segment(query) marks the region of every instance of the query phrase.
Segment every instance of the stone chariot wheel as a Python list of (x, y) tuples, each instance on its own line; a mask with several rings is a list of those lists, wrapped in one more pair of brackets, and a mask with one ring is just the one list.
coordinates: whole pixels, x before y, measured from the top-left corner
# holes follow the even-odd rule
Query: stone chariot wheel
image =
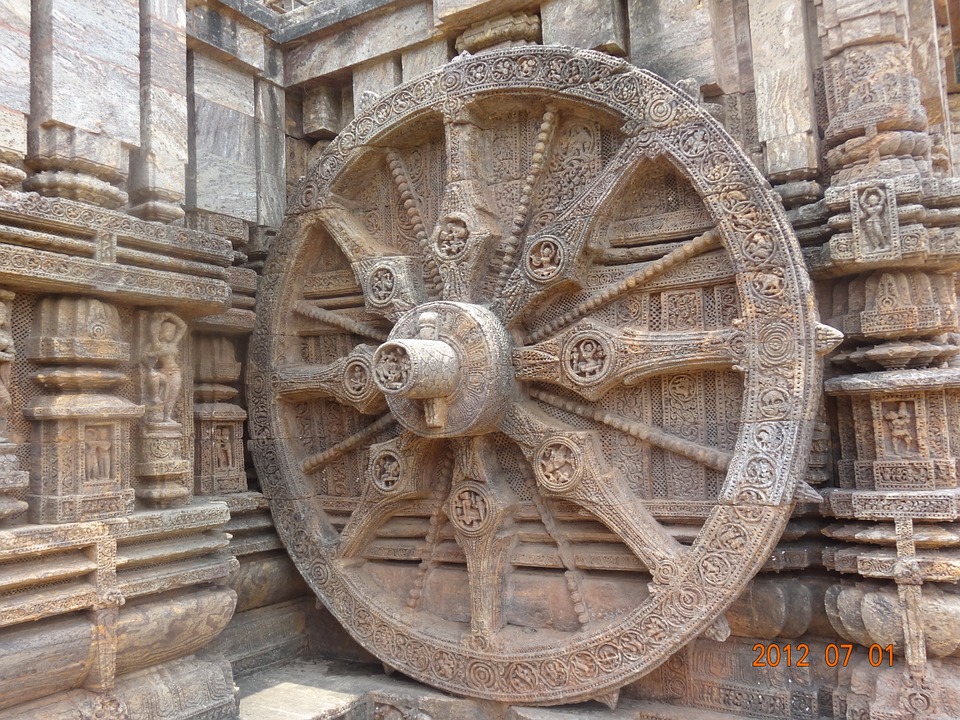
[(651, 670), (698, 634), (725, 637), (724, 611), (768, 558), (789, 517), (804, 469), (819, 386), (817, 351), (830, 340), (818, 327), (802, 256), (775, 196), (723, 129), (690, 98), (655, 76), (599, 53), (537, 45), (466, 56), (375, 101), (333, 141), (304, 179), (271, 251), (262, 279), (248, 382), (252, 452), (282, 540), (310, 586), (355, 639), (390, 666), (433, 686), (458, 694), (515, 703), (554, 704), (595, 698), (613, 704), (621, 686)]

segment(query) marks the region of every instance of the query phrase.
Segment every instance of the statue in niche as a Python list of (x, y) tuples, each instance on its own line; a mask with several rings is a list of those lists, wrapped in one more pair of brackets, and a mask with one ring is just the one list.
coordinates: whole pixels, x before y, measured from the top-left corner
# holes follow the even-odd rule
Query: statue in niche
[(229, 426), (217, 426), (214, 432), (215, 447), (216, 449), (215, 459), (216, 469), (221, 470), (229, 470), (233, 464), (232, 458), (231, 435)]
[(112, 479), (112, 442), (110, 434), (110, 427), (100, 427), (86, 427), (85, 432), (85, 473), (87, 481), (100, 481)]
[(891, 410), (883, 416), (888, 425), (890, 430), (893, 454), (900, 456), (908, 455), (912, 453), (916, 442), (911, 427), (912, 415), (909, 410), (906, 402), (900, 402), (897, 411)]
[(141, 362), (146, 371), (148, 421), (172, 424), (177, 423), (173, 416), (183, 385), (183, 374), (180, 347), (187, 330), (186, 324), (175, 315), (169, 312), (155, 314), (150, 326), (150, 339), (151, 343), (142, 355)]
[(860, 197), (860, 214), (866, 239), (871, 248), (878, 250), (888, 250), (888, 241), (884, 229), (883, 214), (885, 210), (886, 202), (883, 191), (878, 188), (869, 188)]

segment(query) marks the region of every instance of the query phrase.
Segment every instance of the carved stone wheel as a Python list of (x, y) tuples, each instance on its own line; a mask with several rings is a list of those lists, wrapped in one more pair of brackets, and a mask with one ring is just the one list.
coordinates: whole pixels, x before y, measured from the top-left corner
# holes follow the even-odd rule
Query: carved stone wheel
[(310, 586), (355, 639), (390, 666), (444, 691), (513, 703), (552, 704), (596, 698), (613, 704), (621, 686), (656, 667), (699, 633), (724, 637), (723, 612), (768, 558), (788, 519), (805, 466), (818, 388), (817, 321), (801, 255), (776, 197), (723, 129), (691, 99), (655, 76), (602, 54), (555, 47), (523, 47), (464, 57), (375, 101), (334, 140), (305, 177), (275, 242), (262, 280), (248, 383), (252, 452), (281, 537)]

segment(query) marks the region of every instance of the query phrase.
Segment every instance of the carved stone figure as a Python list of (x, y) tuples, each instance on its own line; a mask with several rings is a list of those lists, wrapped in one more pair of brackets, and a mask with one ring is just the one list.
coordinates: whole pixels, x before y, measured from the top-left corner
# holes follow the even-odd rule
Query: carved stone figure
[[(466, 56), (373, 104), (329, 146), (291, 206), (264, 272), (279, 280), (262, 289), (251, 353), (259, 362), (248, 383), (253, 454), (266, 493), (285, 499), (272, 510), (288, 549), (313, 589), (356, 639), (393, 668), (453, 693), (510, 702), (550, 704), (595, 698), (612, 705), (621, 686), (657, 666), (698, 633), (721, 639), (730, 632), (720, 614), (767, 559), (793, 506), (795, 482), (816, 417), (817, 360), (797, 347), (827, 351), (839, 338), (816, 324), (800, 251), (780, 210), (741, 153), (703, 108), (670, 86), (602, 55), (561, 48), (529, 46)], [(691, 205), (686, 231), (645, 256), (650, 240), (632, 230), (634, 203), (651, 207), (669, 192)], [(354, 270), (364, 304), (353, 289), (315, 301), (317, 283), (334, 260)], [(302, 213), (318, 219), (326, 232), (308, 236), (299, 230)], [(689, 546), (677, 541), (678, 521), (696, 528)]]
[(174, 418), (183, 385), (183, 371), (180, 350), (181, 343), (187, 330), (186, 324), (173, 313), (161, 312), (152, 317), (150, 328), (150, 345), (144, 349), (140, 360), (146, 371), (148, 422), (178, 423)]

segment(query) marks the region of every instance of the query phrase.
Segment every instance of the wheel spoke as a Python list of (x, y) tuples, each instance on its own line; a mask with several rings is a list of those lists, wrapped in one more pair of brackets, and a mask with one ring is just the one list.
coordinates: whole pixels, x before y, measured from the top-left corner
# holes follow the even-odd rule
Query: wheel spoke
[(589, 400), (597, 400), (619, 385), (633, 386), (649, 377), (680, 371), (738, 368), (745, 359), (745, 347), (740, 329), (732, 328), (723, 330), (663, 332), (624, 329), (620, 330), (594, 320), (583, 320), (554, 337), (534, 345), (518, 348), (512, 352), (517, 380), (546, 382), (564, 387)]
[(442, 299), (467, 302), (479, 299), (491, 254), (501, 241), (501, 231), (496, 216), (496, 206), (487, 188), (482, 168), (480, 131), (469, 108), (459, 104), (456, 109), (445, 113), (444, 124), (448, 165), (445, 190), (441, 199), (439, 217), (430, 239), (430, 248), (443, 282)]
[(583, 189), (557, 217), (555, 221), (533, 234), (527, 237), (507, 281), (502, 286), (502, 291), (495, 299), (494, 306), (508, 323), (522, 316), (533, 303), (548, 293), (556, 290), (579, 272), (582, 261), (580, 257), (587, 241), (603, 216), (599, 209), (629, 175), (637, 160), (637, 150), (634, 139), (627, 139), (593, 181)]
[(372, 355), (376, 348), (369, 345), (360, 345), (346, 356), (326, 365), (298, 364), (282, 368), (277, 372), (276, 391), (281, 399), (299, 401), (322, 397), (331, 397), (341, 404), (351, 406), (363, 414), (376, 415), (386, 410), (386, 401), (372, 380)]
[(590, 512), (620, 538), (657, 578), (659, 568), (675, 567), (685, 551), (682, 545), (667, 532), (629, 487), (626, 478), (610, 469), (604, 458), (597, 433), (592, 431), (579, 431), (556, 428), (556, 421), (548, 421), (543, 413), (527, 404), (517, 404), (502, 424), (500, 429), (517, 442), (533, 466), (538, 485), (544, 496), (570, 501)]
[(430, 247), (429, 238), (423, 222), (423, 213), (421, 199), (409, 179), (409, 174), (401, 156), (394, 149), (387, 151), (386, 157), (389, 169), (402, 203), (409, 219), (413, 225), (416, 237), (424, 263), (423, 274), (424, 281), (429, 291), (434, 295), (439, 295), (442, 289), (442, 283), (438, 267)]
[(397, 438), (370, 446), (369, 461), (364, 474), (364, 484), (361, 501), (340, 534), (339, 554), (340, 560), (355, 557), (373, 538), (376, 532), (387, 519), (412, 503), (428, 496), (432, 485), (430, 476), (424, 472), (424, 456), (428, 453), (430, 443), (408, 432), (404, 432)]
[(294, 307), (294, 311), (299, 315), (327, 325), (340, 328), (356, 335), (379, 341), (387, 340), (387, 333), (374, 326), (354, 320), (346, 315), (316, 306), (307, 301), (301, 300)]
[(717, 248), (721, 243), (719, 230), (713, 229), (695, 238), (657, 260), (643, 266), (639, 270), (616, 283), (601, 289), (569, 311), (561, 315), (537, 330), (528, 334), (526, 344), (535, 343), (553, 335), (598, 309), (610, 304), (623, 295), (639, 287), (690, 258)]
[(673, 453), (696, 461), (708, 467), (725, 473), (732, 459), (732, 453), (690, 441), (649, 425), (642, 423), (579, 403), (563, 399), (553, 394), (534, 389), (529, 393), (535, 398), (553, 406), (583, 417), (605, 424), (640, 440)]
[(548, 104), (545, 109), (535, 143), (529, 171), (521, 189), (521, 196), (513, 218), (510, 234), (503, 243), (503, 256), (494, 297), (500, 296), (515, 266), (514, 260), (518, 248), (527, 229), (530, 213), (530, 202), (539, 185), (549, 158), (558, 121), (556, 105)]
[(489, 649), (495, 642), (495, 635), (505, 626), (503, 604), (510, 553), (518, 539), (512, 519), (518, 501), (508, 487), (496, 480), (503, 473), (496, 465), (494, 452), (488, 436), (460, 440), (452, 488), (447, 502), (446, 513), (454, 529), (457, 541), (465, 554), (469, 580), (471, 604), (471, 628), (467, 643), (476, 649)]
[(317, 471), (329, 463), (336, 460), (377, 435), (395, 422), (394, 417), (387, 412), (369, 425), (335, 444), (322, 452), (311, 455), (304, 459), (302, 463), (302, 469), (305, 474)]
[(407, 310), (425, 300), (424, 280), (420, 257), (395, 254), (396, 250), (385, 245), (373, 237), (354, 212), (347, 208), (344, 201), (339, 202), (331, 201), (317, 212), (328, 231), (350, 261), (353, 270), (364, 292), (365, 304), (368, 311), (394, 320)]

